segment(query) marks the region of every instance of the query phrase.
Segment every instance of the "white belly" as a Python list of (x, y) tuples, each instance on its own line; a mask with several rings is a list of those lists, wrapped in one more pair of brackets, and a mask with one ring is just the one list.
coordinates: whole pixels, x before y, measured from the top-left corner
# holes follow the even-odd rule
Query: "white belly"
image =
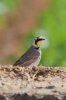
[(41, 57), (41, 52), (40, 50), (40, 55), (36, 61), (29, 66), (31, 67), (36, 66), (40, 63)]

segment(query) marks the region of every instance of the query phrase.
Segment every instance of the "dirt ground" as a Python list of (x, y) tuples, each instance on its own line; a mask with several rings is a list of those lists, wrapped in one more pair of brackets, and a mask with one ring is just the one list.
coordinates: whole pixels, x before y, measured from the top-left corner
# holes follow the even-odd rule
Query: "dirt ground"
[(21, 67), (17, 66), (17, 67), (10, 65), (6, 66), (8, 65), (0, 65), (0, 100), (66, 100), (66, 70), (65, 68), (57, 67), (53, 68), (41, 66), (30, 68), (29, 67), (25, 68), (26, 67)]

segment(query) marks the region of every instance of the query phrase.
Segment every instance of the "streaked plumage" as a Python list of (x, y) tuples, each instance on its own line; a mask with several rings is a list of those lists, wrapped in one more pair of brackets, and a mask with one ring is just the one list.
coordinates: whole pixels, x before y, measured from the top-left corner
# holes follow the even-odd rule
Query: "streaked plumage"
[(24, 67), (28, 66), (32, 67), (33, 66), (37, 66), (39, 64), (41, 57), (41, 53), (40, 46), (37, 45), (37, 42), (41, 40), (45, 41), (43, 40), (45, 39), (38, 37), (34, 40), (33, 44), (24, 55), (21, 56), (19, 60), (18, 59), (14, 65), (15, 66), (19, 65), (20, 66), (24, 66)]

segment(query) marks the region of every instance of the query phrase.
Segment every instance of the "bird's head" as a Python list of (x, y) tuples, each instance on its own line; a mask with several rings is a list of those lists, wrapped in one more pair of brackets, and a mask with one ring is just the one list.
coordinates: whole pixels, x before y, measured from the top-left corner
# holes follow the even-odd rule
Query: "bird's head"
[(41, 36), (37, 37), (36, 37), (33, 42), (33, 46), (37, 48), (39, 47), (39, 48), (43, 46), (44, 44), (44, 42), (45, 38)]

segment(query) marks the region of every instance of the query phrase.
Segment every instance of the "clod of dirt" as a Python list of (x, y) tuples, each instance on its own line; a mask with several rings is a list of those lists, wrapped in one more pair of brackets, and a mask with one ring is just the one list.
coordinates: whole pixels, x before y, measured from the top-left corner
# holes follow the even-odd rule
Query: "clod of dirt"
[(10, 65), (6, 66), (8, 65), (0, 65), (0, 100), (66, 100), (66, 69), (64, 68), (58, 68), (60, 67), (53, 68), (40, 66), (36, 67), (31, 67), (33, 68), (27, 67), (26, 68), (24, 67), (14, 66)]

